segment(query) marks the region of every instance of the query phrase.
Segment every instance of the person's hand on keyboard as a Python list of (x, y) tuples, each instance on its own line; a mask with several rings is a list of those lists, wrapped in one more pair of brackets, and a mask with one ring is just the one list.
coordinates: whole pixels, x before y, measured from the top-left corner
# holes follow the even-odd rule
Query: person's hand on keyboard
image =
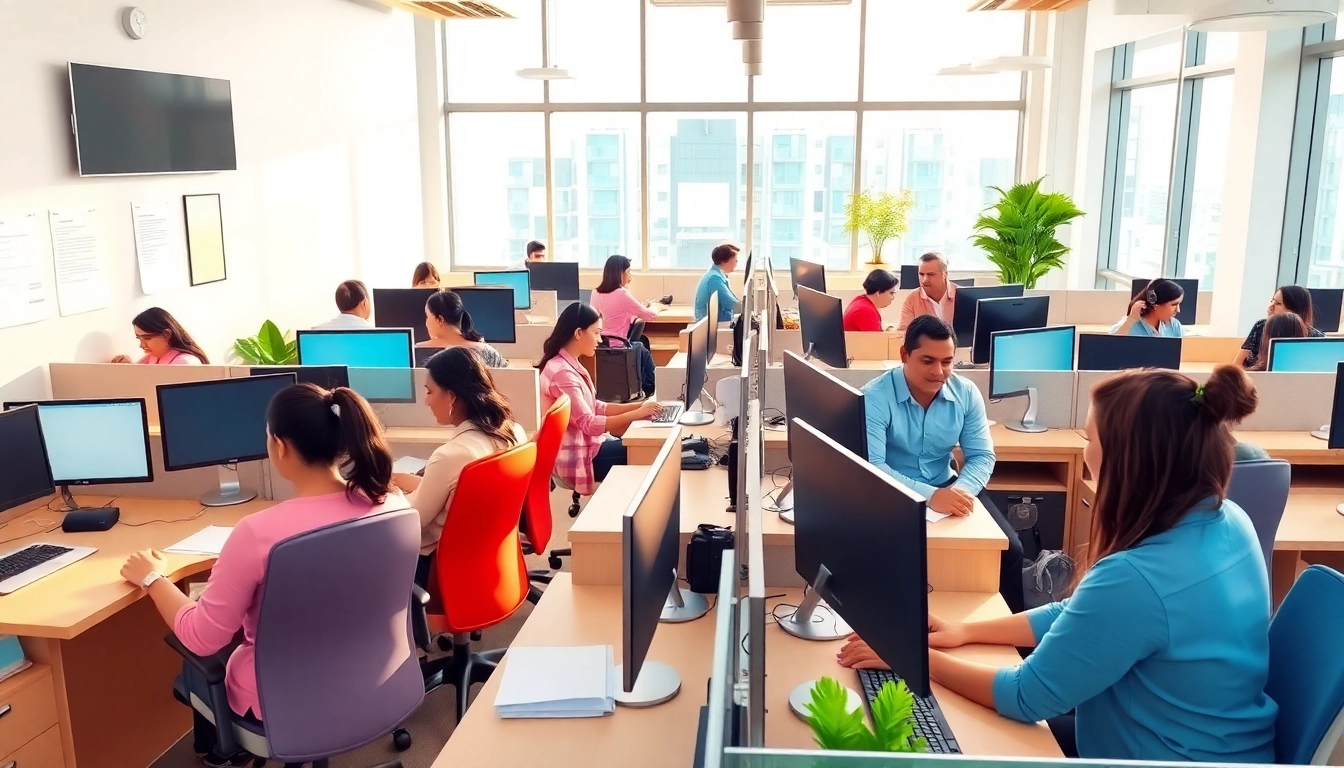
[(928, 642), (930, 648), (950, 649), (962, 646), (967, 643), (967, 634), (964, 624), (948, 621), (929, 613), (928, 618), (929, 633)]
[(660, 404), (653, 400), (646, 400), (638, 407), (638, 419), (650, 419), (655, 417), (662, 412), (663, 408)]
[(889, 666), (881, 660), (869, 646), (856, 635), (851, 634), (837, 656), (838, 663), (842, 666), (855, 669), (867, 669), (890, 670)]

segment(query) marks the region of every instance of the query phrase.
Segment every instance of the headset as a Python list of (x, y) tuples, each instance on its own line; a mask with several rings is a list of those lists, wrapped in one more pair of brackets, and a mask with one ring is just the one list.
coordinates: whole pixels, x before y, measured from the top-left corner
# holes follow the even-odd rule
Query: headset
[(1142, 313), (1144, 314), (1155, 307), (1158, 302), (1158, 294), (1152, 286), (1157, 283), (1154, 280), (1144, 295), (1146, 306)]

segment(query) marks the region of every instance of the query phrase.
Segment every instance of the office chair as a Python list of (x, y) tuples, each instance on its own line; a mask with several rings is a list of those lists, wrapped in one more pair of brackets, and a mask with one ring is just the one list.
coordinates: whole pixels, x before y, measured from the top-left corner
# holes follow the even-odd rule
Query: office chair
[[(507, 649), (473, 652), (470, 633), (491, 627), (509, 618), (526, 600), (530, 585), (520, 543), (519, 512), (523, 507), (535, 467), (537, 446), (530, 442), (468, 464), (462, 471), (441, 533), (429, 587), (438, 593), (443, 609), (442, 622), (451, 636), (451, 656), (423, 662), (421, 668), (425, 693), (447, 683), (456, 687), (456, 713), (459, 723), (467, 708), (472, 684), (486, 681)], [(416, 641), (429, 651), (428, 595), (417, 588), (413, 609)], [(440, 648), (447, 651), (449, 645), (441, 637)]]
[(1344, 634), (1344, 575), (1325, 566), (1311, 565), (1303, 572), (1289, 592), (1271, 622), (1269, 631), (1270, 667), (1265, 693), (1279, 705), (1279, 714), (1276, 723), (1275, 748), (1277, 764), (1324, 765), (1344, 733), (1344, 657), (1339, 651), (1339, 640)]
[[(522, 522), (528, 541), (524, 548), (524, 554), (538, 554), (544, 551), (553, 531), (553, 523), (550, 496), (552, 486), (551, 477), (562, 440), (570, 419), (570, 402), (567, 395), (561, 394), (543, 416), (534, 440), (536, 447), (536, 461), (523, 510)], [(557, 549), (550, 552), (549, 562), (556, 571), (562, 566), (561, 557), (571, 555), (570, 549)], [(528, 572), (530, 582), (547, 585), (551, 580), (551, 572), (538, 570)], [(542, 593), (534, 586), (529, 586), (528, 600), (536, 604)]]
[(1291, 480), (1291, 465), (1284, 460), (1265, 459), (1234, 463), (1226, 497), (1243, 509), (1250, 518), (1258, 536), (1264, 557), (1267, 573), (1272, 574), (1272, 554), (1277, 531), (1286, 507)]
[[(314, 768), (327, 768), (329, 758), (344, 754), (394, 732), (420, 705), (425, 691), (413, 643), (407, 587), (412, 584), (420, 545), (420, 518), (413, 508), (379, 513), (298, 534), (276, 544), (269, 553), (255, 646), (256, 677), (264, 721), (231, 712), (224, 689), (225, 663), (218, 655), (203, 657), (193, 654), (170, 632), (165, 641), (210, 681), (210, 702), (175, 686), (174, 696), (216, 724), (220, 753), (232, 754), (241, 749), (255, 756), (297, 765), (312, 761)], [(396, 730), (393, 742), (400, 751), (410, 747), (409, 734)]]
[(642, 319), (636, 318), (631, 323), (627, 336), (627, 340), (631, 342), (639, 342), (644, 343), (647, 347), (647, 342), (644, 337), (644, 333), (646, 322)]

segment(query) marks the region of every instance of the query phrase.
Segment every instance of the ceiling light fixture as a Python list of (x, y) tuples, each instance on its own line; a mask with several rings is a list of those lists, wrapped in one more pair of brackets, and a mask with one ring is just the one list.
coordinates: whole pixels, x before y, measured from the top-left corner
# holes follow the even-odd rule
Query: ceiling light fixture
[(936, 72), (940, 76), (972, 76), (994, 74), (987, 70), (977, 69), (974, 64), (967, 63), (949, 67), (945, 67)]
[(979, 71), (989, 73), (1038, 71), (1050, 68), (1053, 64), (1049, 56), (1038, 56), (1014, 55), (1012, 56), (1001, 56), (977, 62), (972, 67)]
[(726, 0), (727, 21), (732, 25), (732, 40), (761, 40), (763, 36), (763, 25), (765, 13), (765, 0)]
[(1339, 0), (1221, 0), (1200, 8), (1192, 14), (1190, 30), (1196, 32), (1245, 32), (1300, 28), (1335, 21), (1339, 10)]
[(542, 9), (543, 17), (546, 21), (544, 31), (543, 61), (541, 67), (534, 67), (524, 68), (516, 71), (517, 76), (524, 79), (548, 81), (573, 79), (568, 70), (551, 64), (551, 54), (554, 49), (554, 38), (555, 12), (548, 0), (542, 0)]

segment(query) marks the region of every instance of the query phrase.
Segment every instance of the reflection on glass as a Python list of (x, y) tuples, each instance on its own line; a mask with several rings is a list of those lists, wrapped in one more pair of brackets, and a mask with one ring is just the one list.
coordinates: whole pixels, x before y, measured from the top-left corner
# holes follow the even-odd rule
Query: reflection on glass
[(739, 112), (718, 113), (653, 113), (648, 116), (650, 267), (703, 270), (709, 268), (711, 249), (722, 242), (745, 244), (746, 189), (746, 116)]
[(577, 261), (583, 268), (601, 268), (609, 255), (620, 254), (631, 258), (637, 268), (641, 265), (640, 230), (640, 122), (638, 113), (555, 113), (551, 125), (555, 237), (549, 252), (552, 261)]
[(453, 262), (456, 267), (504, 267), (523, 264), (527, 242), (534, 240), (546, 241), (545, 157), (542, 114), (538, 113), (453, 113), (449, 120), (453, 198), (452, 202), (454, 251)]
[(1157, 275), (1162, 273), (1162, 260), (1169, 192), (1177, 97), (1177, 85), (1172, 83), (1131, 90), (1126, 145), (1121, 148), (1119, 186), (1116, 192), (1115, 207), (1119, 220), (1118, 236), (1115, 245), (1117, 271), (1131, 275)]
[(1204, 79), (1201, 99), (1189, 223), (1189, 237), (1184, 277), (1201, 280), (1201, 289), (1212, 290), (1215, 272), (1225, 174), (1228, 159), (1228, 144), (1232, 110), (1233, 76)]
[(1344, 213), (1344, 201), (1341, 197), (1341, 168), (1344, 164), (1344, 59), (1334, 58), (1322, 61), (1322, 76), (1330, 78), (1328, 102), (1317, 109), (1325, 111), (1325, 123), (1319, 165), (1316, 169), (1317, 194), (1307, 284), (1311, 287), (1344, 287), (1344, 230), (1340, 223)]
[(787, 264), (789, 258), (800, 258), (825, 264), (831, 270), (850, 270), (850, 235), (844, 231), (845, 204), (853, 189), (855, 166), (855, 112), (780, 112), (756, 114), (754, 159), (757, 167), (756, 187), (764, 191), (753, 208), (753, 228), (759, 234), (752, 243), (769, 250), (774, 264)]

